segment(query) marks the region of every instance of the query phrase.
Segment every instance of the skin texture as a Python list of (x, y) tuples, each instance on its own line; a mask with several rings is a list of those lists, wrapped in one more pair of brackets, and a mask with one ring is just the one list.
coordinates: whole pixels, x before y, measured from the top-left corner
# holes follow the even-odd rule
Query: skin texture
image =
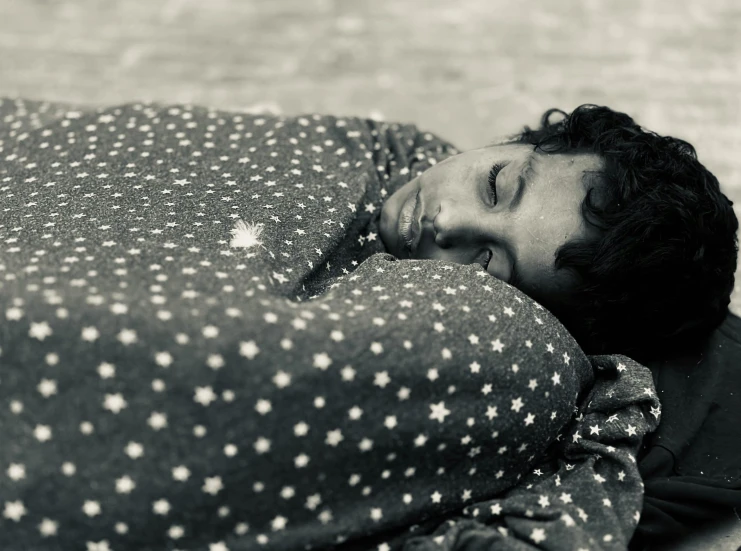
[[(581, 214), (581, 205), (589, 188), (597, 185), (592, 174), (602, 169), (601, 158), (592, 154), (550, 154), (533, 151), (533, 146), (508, 144), (492, 146), (465, 152), (446, 159), (404, 185), (385, 202), (381, 215), (381, 237), (388, 251), (398, 258), (435, 259), (462, 264), (478, 263), (484, 266), (491, 250), (492, 255), (486, 271), (493, 276), (510, 283), (514, 261), (520, 281), (516, 286), (525, 293), (547, 305), (553, 298), (569, 292), (574, 283), (571, 275), (564, 271), (556, 272), (554, 263), (557, 250), (569, 240), (592, 237), (594, 230), (587, 225)], [(413, 200), (419, 190), (422, 235), (413, 256), (398, 236), (401, 210), (406, 200)], [(522, 167), (532, 155), (532, 170), (528, 172), (521, 200), (515, 209), (510, 209)], [(490, 170), (495, 163), (507, 163), (496, 179), (496, 203), (488, 181)]]

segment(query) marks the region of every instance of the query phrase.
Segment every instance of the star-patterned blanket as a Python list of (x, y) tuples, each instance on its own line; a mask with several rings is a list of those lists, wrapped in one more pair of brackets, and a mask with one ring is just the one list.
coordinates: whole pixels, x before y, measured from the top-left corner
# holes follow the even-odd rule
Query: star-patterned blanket
[(45, 103), (4, 100), (0, 105), (0, 313), (0, 429), (0, 547), (4, 550), (154, 551), (323, 550), (625, 549), (637, 523), (643, 494), (634, 456), (643, 436), (658, 426), (659, 406), (648, 369), (623, 356), (588, 356), (549, 312), (516, 289), (487, 275), (480, 266), (398, 260), (385, 252), (377, 233), (382, 201), (418, 173), (457, 151), (453, 146), (411, 125), (320, 115), (286, 117), (222, 112), (199, 107), (144, 104), (77, 110)]

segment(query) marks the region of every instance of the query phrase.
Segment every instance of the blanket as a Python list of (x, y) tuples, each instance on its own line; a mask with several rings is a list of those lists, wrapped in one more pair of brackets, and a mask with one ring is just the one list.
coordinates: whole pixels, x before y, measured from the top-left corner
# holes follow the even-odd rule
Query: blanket
[(71, 110), (16, 100), (4, 100), (0, 136), (0, 241), (0, 312), (5, 315), (0, 340), (0, 464), (0, 549), (115, 551), (134, 550), (467, 549), (625, 549), (640, 516), (642, 485), (634, 457), (643, 436), (657, 426), (660, 410), (648, 369), (623, 356), (587, 357), (560, 323), (538, 303), (474, 265), (398, 260), (385, 252), (377, 233), (382, 201), (418, 173), (457, 151), (452, 145), (411, 125), (313, 114), (293, 117), (230, 113), (186, 105), (132, 104), (101, 109)]

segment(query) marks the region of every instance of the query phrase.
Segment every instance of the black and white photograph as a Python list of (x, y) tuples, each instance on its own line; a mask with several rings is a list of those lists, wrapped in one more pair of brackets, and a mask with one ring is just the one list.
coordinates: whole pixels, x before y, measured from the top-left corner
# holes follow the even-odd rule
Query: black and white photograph
[(741, 1), (720, 0), (0, 0), (0, 551), (741, 551), (741, 271), (738, 264), (741, 182)]

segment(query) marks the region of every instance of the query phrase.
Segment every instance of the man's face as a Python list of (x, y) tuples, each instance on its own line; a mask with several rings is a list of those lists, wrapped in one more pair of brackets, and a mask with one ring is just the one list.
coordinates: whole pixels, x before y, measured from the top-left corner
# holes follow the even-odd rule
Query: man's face
[[(462, 264), (480, 263), (493, 276), (513, 284), (530, 296), (547, 304), (548, 299), (568, 292), (572, 282), (566, 273), (555, 273), (555, 252), (566, 242), (591, 235), (580, 211), (588, 188), (583, 177), (585, 171), (601, 171), (602, 165), (599, 157), (592, 154), (547, 154), (533, 151), (532, 145), (495, 146), (469, 151), (446, 159), (404, 185), (385, 202), (381, 215), (381, 237), (388, 251), (398, 258), (435, 259)], [(495, 165), (500, 169), (495, 181), (496, 198), (489, 180), (491, 170)], [(410, 234), (414, 237), (411, 247), (407, 246)], [(516, 266), (517, 279), (513, 281), (513, 270)]]

